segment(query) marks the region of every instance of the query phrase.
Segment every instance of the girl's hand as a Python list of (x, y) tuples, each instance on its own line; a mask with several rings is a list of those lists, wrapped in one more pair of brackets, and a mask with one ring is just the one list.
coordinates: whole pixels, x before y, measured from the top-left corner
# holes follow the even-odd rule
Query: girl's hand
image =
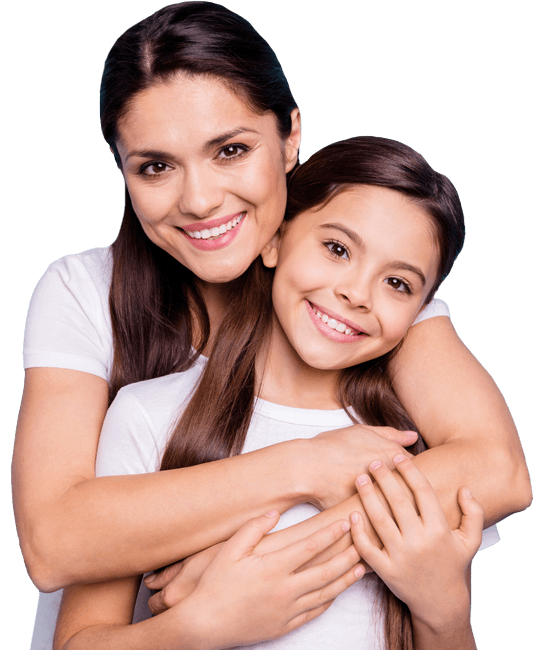
[(322, 433), (307, 441), (311, 454), (306, 456), (304, 469), (310, 477), (311, 485), (309, 502), (321, 510), (332, 507), (354, 494), (354, 477), (366, 470), (372, 460), (378, 458), (393, 469), (392, 457), (400, 453), (412, 456), (402, 448), (414, 444), (417, 439), (417, 433), (410, 431), (400, 431), (390, 427), (379, 427), (357, 424), (344, 428)]
[(144, 581), (146, 586), (153, 590), (159, 590), (149, 599), (148, 604), (152, 614), (157, 615), (177, 604), (193, 592), (205, 570), (225, 543), (221, 542), (146, 577)]
[(459, 529), (451, 531), (432, 486), (412, 462), (402, 454), (394, 458), (396, 467), (414, 496), (419, 514), (404, 490), (388, 468), (378, 460), (370, 464), (370, 469), (391, 509), (391, 515), (377, 495), (368, 475), (360, 475), (356, 482), (359, 494), (371, 522), (384, 546), (381, 550), (372, 544), (364, 528), (361, 515), (355, 513), (351, 516), (353, 541), (358, 552), (399, 599), (405, 602), (414, 618), (434, 628), (447, 624), (456, 614), (469, 609), (469, 593), (466, 581), (466, 572), (481, 542), (484, 517), (482, 506), (473, 498), (468, 488), (462, 486), (457, 497), (463, 513)]
[[(192, 594), (180, 602), (175, 608), (178, 615), (191, 622), (191, 629), (201, 630), (200, 638), (210, 639), (210, 647), (224, 648), (254, 643), (284, 635), (324, 612), (338, 595), (365, 574), (362, 564), (356, 565), (358, 559), (355, 549), (351, 547), (322, 564), (300, 571), (300, 567), (341, 538), (350, 528), (348, 521), (339, 521), (302, 540), (275, 552), (259, 555), (255, 553), (256, 544), (278, 523), (279, 514), (275, 510), (268, 515), (252, 519), (224, 544), (204, 572)], [(172, 609), (162, 616), (172, 613)]]

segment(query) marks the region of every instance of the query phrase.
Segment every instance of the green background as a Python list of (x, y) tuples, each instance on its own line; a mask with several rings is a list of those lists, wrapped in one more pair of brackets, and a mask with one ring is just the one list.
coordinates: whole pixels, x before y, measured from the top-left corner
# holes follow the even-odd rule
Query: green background
[[(399, 2), (314, 2), (272, 0), (265, 2), (229, 0), (226, 5), (248, 18), (276, 50), (303, 113), (304, 135), (301, 159), (333, 140), (360, 134), (388, 136), (406, 142), (424, 154), (433, 167), (452, 178), (460, 194), (467, 219), (467, 246), (439, 295), (450, 303), (454, 324), (463, 340), (493, 375), (508, 400), (529, 457), (533, 447), (529, 434), (530, 329), (532, 213), (531, 207), (532, 143), (529, 133), (527, 75), (528, 18), (522, 2)], [(2, 277), (8, 308), (3, 317), (4, 365), (2, 376), (3, 420), (7, 428), (2, 439), (2, 532), (3, 581), (4, 647), (15, 650), (28, 648), (37, 595), (24, 569), (13, 522), (8, 479), (13, 435), (23, 380), (21, 361), (22, 336), (27, 306), (33, 287), (50, 262), (65, 254), (112, 243), (119, 226), (123, 199), (122, 181), (98, 128), (98, 85), (104, 59), (115, 38), (129, 26), (160, 7), (160, 0), (95, 0), (91, 2), (26, 2), (3, 13), (4, 107), (4, 189)], [(533, 515), (530, 511), (501, 523), (502, 543), (475, 558), (473, 625), (480, 649), (519, 647), (529, 636), (531, 599)]]

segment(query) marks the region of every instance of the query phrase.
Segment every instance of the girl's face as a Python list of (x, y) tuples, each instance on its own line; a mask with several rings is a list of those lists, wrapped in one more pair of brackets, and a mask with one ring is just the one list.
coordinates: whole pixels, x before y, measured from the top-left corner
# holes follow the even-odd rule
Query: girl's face
[(210, 77), (177, 75), (173, 80), (153, 86), (135, 96), (128, 111), (119, 122), (118, 150), (122, 161), (122, 169), (134, 209), (147, 236), (204, 281), (215, 284), (230, 281), (243, 273), (274, 234), (282, 221), (286, 200), (286, 174), (296, 163), (300, 141), (300, 120), (297, 108), (293, 113), (293, 130), (286, 142), (281, 140), (274, 114), (257, 115), (222, 81)]
[(430, 218), (421, 207), (396, 191), (374, 186), (358, 185), (337, 195), (321, 209), (304, 212), (287, 225), (281, 239), (275, 237), (262, 253), (266, 266), (276, 266), (273, 290), (273, 300), (275, 311), (275, 338), (285, 338), (303, 363), (315, 369), (336, 370), (352, 366), (385, 354), (399, 343), (424, 305), (428, 294), (436, 279), (439, 255)]

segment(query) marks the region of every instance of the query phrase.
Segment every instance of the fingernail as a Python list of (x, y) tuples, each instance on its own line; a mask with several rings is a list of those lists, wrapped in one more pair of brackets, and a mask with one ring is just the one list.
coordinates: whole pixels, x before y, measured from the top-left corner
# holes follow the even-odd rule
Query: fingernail
[(368, 483), (369, 481), (369, 477), (365, 474), (364, 474), (357, 477), (357, 483), (360, 485), (364, 485)]
[(398, 464), (398, 463), (402, 462), (406, 457), (400, 453), (393, 458), (394, 463)]
[(144, 578), (144, 583), (147, 584), (151, 583), (155, 579), (156, 575), (157, 574), (153, 573)]
[(414, 436), (418, 436), (418, 433), (414, 431), (408, 430), (409, 431), (404, 431), (405, 434)]
[(356, 567), (354, 573), (356, 577), (357, 578), (361, 578), (365, 574), (365, 570), (363, 566), (360, 565)]
[(272, 518), (276, 516), (278, 513), (278, 511), (276, 510), (272, 510), (265, 515)]
[(342, 524), (342, 529), (344, 532), (348, 532), (350, 529), (350, 525), (348, 521), (343, 521)]
[(375, 470), (381, 467), (383, 463), (379, 460), (376, 460), (371, 463), (369, 467), (370, 467), (371, 470)]
[(471, 499), (473, 496), (470, 490), (466, 487), (464, 491), (467, 498)]
[(358, 513), (355, 512), (350, 515), (351, 522), (355, 524), (358, 522), (359, 517)]

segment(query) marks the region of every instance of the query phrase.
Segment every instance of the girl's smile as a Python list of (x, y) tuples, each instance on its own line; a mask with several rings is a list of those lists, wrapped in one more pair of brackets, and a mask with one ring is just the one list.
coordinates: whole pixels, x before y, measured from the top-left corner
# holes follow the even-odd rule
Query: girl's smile
[(262, 253), (266, 266), (276, 266), (273, 288), (275, 319), (273, 334), (273, 350), (270, 359), (284, 359), (284, 367), (277, 370), (287, 373), (292, 365), (297, 373), (302, 374), (312, 369), (333, 371), (332, 377), (336, 378), (340, 370), (380, 356), (394, 348), (402, 339), (419, 312), (426, 304), (429, 292), (436, 278), (439, 255), (431, 220), (422, 207), (394, 190), (375, 186), (357, 185), (336, 195), (323, 207), (306, 211), (284, 226), (282, 236), (274, 238)]
[(236, 278), (245, 271), (280, 226), (286, 202), (286, 173), (295, 165), (300, 139), (298, 108), (293, 113), (294, 129), (287, 140), (281, 140), (275, 115), (255, 113), (228, 85), (213, 77), (178, 75), (169, 81), (152, 86), (136, 94), (126, 115), (119, 121), (119, 138), (117, 144), (122, 163), (122, 169), (134, 210), (147, 236), (205, 282), (222, 283)]

